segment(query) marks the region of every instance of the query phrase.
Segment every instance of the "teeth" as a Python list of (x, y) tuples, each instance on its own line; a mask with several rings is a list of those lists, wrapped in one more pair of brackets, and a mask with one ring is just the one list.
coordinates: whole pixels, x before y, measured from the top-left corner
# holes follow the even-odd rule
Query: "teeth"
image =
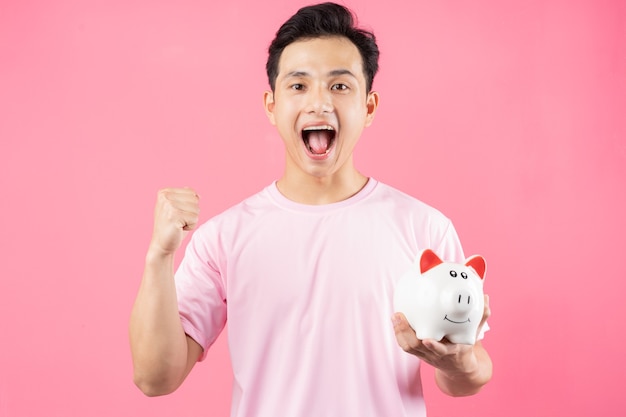
[(302, 130), (307, 131), (326, 130), (333, 131), (334, 129), (332, 126), (328, 125), (322, 125), (318, 126), (314, 126), (306, 127)]

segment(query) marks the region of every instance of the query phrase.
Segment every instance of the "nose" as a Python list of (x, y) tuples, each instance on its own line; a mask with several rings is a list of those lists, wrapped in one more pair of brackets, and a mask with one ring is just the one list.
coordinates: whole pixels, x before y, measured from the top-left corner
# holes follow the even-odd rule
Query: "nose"
[(323, 86), (312, 88), (308, 92), (306, 109), (307, 113), (318, 114), (329, 113), (333, 111), (332, 96), (331, 92)]

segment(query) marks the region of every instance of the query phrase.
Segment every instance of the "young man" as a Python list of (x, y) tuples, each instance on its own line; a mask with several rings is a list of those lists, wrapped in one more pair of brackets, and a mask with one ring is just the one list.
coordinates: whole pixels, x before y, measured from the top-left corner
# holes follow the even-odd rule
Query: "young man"
[(436, 367), (437, 386), (450, 395), (469, 395), (478, 391), (491, 377), (491, 362), (480, 341), (473, 346), (417, 339), (403, 315), (393, 313), (392, 301), (395, 284), (421, 249), (431, 248), (445, 259), (463, 261), (462, 249), (451, 222), (438, 211), (405, 194), (360, 173), (354, 166), (352, 155), (363, 129), (373, 122), (380, 96), (371, 89), (379, 53), (373, 34), (354, 27), (351, 13), (342, 6), (329, 3), (303, 8), (280, 28), (270, 48), (267, 69), (271, 90), (265, 93), (265, 112), (285, 143), (286, 161), (283, 176), (263, 190), (206, 222), (195, 232), (178, 271), (174, 274), (174, 255), (186, 233), (198, 223), (198, 196), (191, 188), (160, 190), (156, 204), (153, 236), (146, 259), (144, 276), (131, 317), (130, 334), (136, 384), (148, 395), (164, 395), (176, 389), (229, 322), (229, 341), (234, 380), (231, 416), (425, 416), (418, 366), (422, 360)]

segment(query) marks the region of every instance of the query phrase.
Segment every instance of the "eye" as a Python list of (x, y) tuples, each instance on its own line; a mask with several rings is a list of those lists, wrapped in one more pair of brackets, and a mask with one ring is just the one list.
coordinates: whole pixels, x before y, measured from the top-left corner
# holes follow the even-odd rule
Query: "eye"
[(294, 90), (299, 91), (304, 89), (304, 85), (299, 83), (295, 83), (291, 85), (290, 84), (290, 89)]
[(457, 272), (453, 270), (452, 271), (451, 269), (450, 274), (452, 277), (457, 277)]
[(467, 279), (468, 277), (467, 273), (465, 272), (461, 272), (461, 276), (463, 279)]
[(334, 84), (331, 88), (331, 90), (338, 90), (343, 91), (348, 89), (348, 86), (344, 84), (340, 83), (336, 84)]

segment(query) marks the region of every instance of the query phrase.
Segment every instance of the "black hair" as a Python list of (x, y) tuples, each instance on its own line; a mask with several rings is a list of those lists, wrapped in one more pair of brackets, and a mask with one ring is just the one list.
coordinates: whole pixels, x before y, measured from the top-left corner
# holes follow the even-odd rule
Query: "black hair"
[(368, 93), (371, 91), (374, 77), (378, 70), (379, 51), (374, 33), (355, 27), (356, 19), (352, 12), (344, 6), (329, 2), (301, 8), (279, 28), (274, 39), (269, 47), (269, 55), (266, 65), (266, 69), (270, 86), (273, 92), (278, 72), (278, 63), (283, 50), (290, 44), (299, 40), (313, 38), (332, 36), (338, 36), (347, 38), (357, 47), (362, 58), (362, 64)]

